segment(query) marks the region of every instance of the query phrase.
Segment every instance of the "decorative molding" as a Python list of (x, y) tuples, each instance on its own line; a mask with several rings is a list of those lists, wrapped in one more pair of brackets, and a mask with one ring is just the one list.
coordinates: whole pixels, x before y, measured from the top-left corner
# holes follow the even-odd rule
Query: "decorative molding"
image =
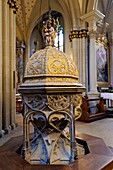
[(70, 41), (72, 41), (72, 39), (77, 38), (81, 38), (85, 37), (86, 39), (88, 30), (86, 29), (82, 29), (80, 30), (72, 30), (69, 36)]

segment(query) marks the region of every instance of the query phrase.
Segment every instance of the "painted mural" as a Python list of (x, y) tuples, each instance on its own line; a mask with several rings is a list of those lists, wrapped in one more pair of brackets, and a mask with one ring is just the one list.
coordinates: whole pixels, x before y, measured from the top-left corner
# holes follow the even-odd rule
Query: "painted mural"
[(96, 47), (96, 52), (97, 66), (97, 81), (100, 82), (108, 82), (108, 61), (107, 50), (102, 43), (98, 43)]

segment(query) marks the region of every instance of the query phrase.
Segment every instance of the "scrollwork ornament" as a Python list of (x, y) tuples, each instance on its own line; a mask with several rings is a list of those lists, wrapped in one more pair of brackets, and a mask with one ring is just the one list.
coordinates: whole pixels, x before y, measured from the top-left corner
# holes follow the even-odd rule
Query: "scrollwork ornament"
[(32, 109), (43, 109), (45, 107), (46, 103), (46, 97), (42, 95), (37, 95), (33, 96), (30, 96), (26, 97), (26, 101), (25, 101), (28, 107)]
[(62, 73), (66, 74), (65, 73), (67, 69), (66, 65), (67, 67), (65, 60), (55, 60), (57, 59), (54, 60), (49, 62), (49, 68), (48, 66), (50, 73), (54, 74), (58, 74)]
[(70, 98), (68, 95), (49, 95), (47, 96), (48, 104), (51, 108), (52, 108), (56, 110), (59, 109), (64, 109), (68, 107), (69, 106)]
[(75, 116), (75, 120), (76, 120), (81, 116), (82, 112), (81, 106), (82, 102), (82, 94), (76, 94), (74, 97), (74, 103), (75, 111), (74, 109)]

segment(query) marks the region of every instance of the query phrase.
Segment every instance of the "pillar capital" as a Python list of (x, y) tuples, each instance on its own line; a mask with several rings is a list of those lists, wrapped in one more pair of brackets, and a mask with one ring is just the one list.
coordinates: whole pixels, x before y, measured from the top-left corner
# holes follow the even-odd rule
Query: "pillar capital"
[(97, 22), (99, 20), (104, 18), (106, 16), (104, 14), (97, 10), (94, 10), (80, 17), (81, 19), (82, 20), (83, 20), (89, 23), (90, 22), (96, 21)]
[(101, 13), (101, 12), (97, 10), (94, 10), (90, 12), (82, 16), (81, 15), (81, 20), (84, 21), (88, 22), (89, 26), (88, 25), (89, 35), (91, 38), (95, 38), (96, 36), (97, 26), (96, 26), (98, 21), (100, 20), (104, 20), (102, 19), (106, 16), (105, 15)]
[(72, 39), (77, 38), (81, 38), (85, 37), (86, 39), (87, 35), (87, 31), (89, 30), (85, 29), (80, 29), (82, 30), (72, 30), (69, 36), (70, 41), (72, 41)]

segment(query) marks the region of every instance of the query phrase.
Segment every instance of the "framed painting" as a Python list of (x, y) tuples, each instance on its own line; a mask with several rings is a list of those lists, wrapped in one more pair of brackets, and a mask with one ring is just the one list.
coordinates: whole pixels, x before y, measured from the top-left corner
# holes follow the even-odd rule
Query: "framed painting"
[(103, 43), (97, 43), (96, 48), (96, 53), (97, 69), (97, 83), (99, 86), (103, 86), (108, 85), (109, 79), (109, 70), (108, 72), (109, 62), (108, 52), (107, 47), (106, 49)]

